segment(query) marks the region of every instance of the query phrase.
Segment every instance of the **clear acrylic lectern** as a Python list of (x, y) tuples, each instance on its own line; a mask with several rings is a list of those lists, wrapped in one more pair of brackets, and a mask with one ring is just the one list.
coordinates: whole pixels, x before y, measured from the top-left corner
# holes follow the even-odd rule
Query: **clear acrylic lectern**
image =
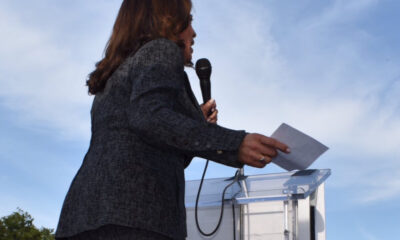
[[(225, 204), (222, 221), (219, 229), (212, 237), (203, 237), (197, 229), (195, 218), (195, 203), (200, 180), (186, 181), (186, 199), (188, 240), (206, 239), (221, 240), (235, 239), (239, 240), (259, 240), (263, 239), (274, 240), (325, 240), (325, 215), (324, 182), (329, 176), (331, 171), (327, 169), (319, 170), (305, 170), (301, 171), (239, 177), (239, 181), (227, 189), (224, 200)], [(199, 225), (204, 232), (211, 232), (215, 227), (219, 219), (222, 194), (223, 190), (233, 179), (215, 178), (217, 179), (205, 179), (203, 185), (198, 206), (198, 213)]]

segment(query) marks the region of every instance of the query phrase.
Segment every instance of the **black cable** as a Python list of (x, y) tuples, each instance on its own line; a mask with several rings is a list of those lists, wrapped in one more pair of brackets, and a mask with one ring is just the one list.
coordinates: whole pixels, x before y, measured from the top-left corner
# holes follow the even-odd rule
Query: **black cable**
[(237, 181), (238, 181), (239, 172), (238, 170), (235, 174), (234, 180), (225, 187), (222, 194), (221, 206), (220, 215), (217, 226), (215, 228), (212, 232), (208, 233), (205, 233), (201, 228), (198, 221), (198, 203), (201, 191), (202, 186), (207, 168), (208, 166), (209, 160), (207, 160), (200, 183), (197, 196), (196, 198), (195, 211), (195, 219), (196, 225), (200, 233), (204, 236), (210, 236), (214, 235), (219, 228), (222, 221), (223, 214), (224, 210), (224, 198), (226, 190), (231, 186)]

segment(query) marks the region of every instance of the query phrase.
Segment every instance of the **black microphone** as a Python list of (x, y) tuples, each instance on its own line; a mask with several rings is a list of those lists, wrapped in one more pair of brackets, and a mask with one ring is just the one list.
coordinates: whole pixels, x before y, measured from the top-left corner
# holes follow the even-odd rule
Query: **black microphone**
[(211, 98), (211, 85), (210, 81), (211, 71), (212, 69), (211, 64), (209, 60), (205, 58), (202, 58), (197, 61), (195, 65), (196, 73), (200, 81), (200, 85), (204, 104), (210, 100)]

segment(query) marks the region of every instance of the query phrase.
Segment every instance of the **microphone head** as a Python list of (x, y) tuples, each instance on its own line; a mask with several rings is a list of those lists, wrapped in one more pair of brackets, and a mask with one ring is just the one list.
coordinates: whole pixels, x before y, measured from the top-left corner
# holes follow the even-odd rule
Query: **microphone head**
[(196, 73), (198, 75), (199, 79), (210, 79), (212, 67), (211, 68), (211, 64), (209, 60), (205, 58), (202, 58), (197, 61), (195, 65)]

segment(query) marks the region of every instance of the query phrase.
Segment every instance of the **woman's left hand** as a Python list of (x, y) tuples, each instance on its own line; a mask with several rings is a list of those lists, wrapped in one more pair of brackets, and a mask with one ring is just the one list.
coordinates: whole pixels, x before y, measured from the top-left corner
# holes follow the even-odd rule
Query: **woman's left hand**
[[(203, 115), (208, 122), (213, 123), (217, 123), (218, 117), (218, 111), (216, 108), (216, 103), (214, 99), (210, 99), (207, 103), (203, 104), (200, 106), (203, 113)], [(212, 113), (209, 115), (207, 114)]]

